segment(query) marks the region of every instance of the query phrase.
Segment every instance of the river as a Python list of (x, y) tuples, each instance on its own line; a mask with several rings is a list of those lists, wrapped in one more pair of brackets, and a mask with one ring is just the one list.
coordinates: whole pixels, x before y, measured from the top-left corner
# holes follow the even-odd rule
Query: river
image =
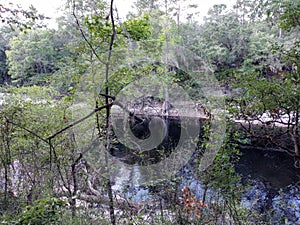
[[(242, 154), (238, 162), (234, 163), (235, 171), (242, 176), (242, 182), (247, 188), (242, 197), (241, 202), (244, 207), (254, 210), (261, 215), (261, 220), (270, 221), (274, 224), (300, 224), (300, 169), (294, 168), (294, 159), (288, 155), (282, 152), (277, 152), (258, 149), (244, 149), (240, 149)], [(141, 167), (137, 165), (132, 167), (132, 171), (124, 169), (121, 177), (116, 179), (113, 189), (117, 191), (124, 190), (125, 186), (127, 189), (127, 196), (136, 201), (141, 201), (153, 198), (150, 189), (140, 187), (137, 183), (132, 181), (131, 178), (142, 176)], [(182, 173), (183, 178), (178, 190), (179, 194), (181, 188), (188, 183), (191, 189), (195, 194), (196, 197), (202, 198), (204, 189), (201, 180), (195, 178), (189, 173)], [(130, 154), (120, 150), (122, 145), (119, 145), (112, 153), (115, 157), (125, 160)], [(171, 129), (169, 135), (174, 136)], [(129, 163), (134, 164), (134, 160)], [(177, 132), (175, 128), (175, 137)]]

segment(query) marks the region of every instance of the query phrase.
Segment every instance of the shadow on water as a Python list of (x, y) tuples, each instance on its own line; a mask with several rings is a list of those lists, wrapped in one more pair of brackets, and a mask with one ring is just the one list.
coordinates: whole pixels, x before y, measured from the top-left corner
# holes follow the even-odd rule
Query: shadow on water
[[(181, 133), (181, 126), (180, 121), (172, 119), (168, 119), (165, 123), (167, 129), (164, 140), (155, 148), (150, 150), (136, 149), (130, 149), (120, 142), (113, 144), (110, 150), (110, 154), (126, 164), (143, 166), (146, 165), (158, 163), (163, 157), (161, 156), (168, 157), (172, 152), (172, 151), (177, 145), (179, 141)], [(134, 122), (130, 121), (129, 125), (133, 135), (140, 140), (144, 140), (148, 139), (151, 135), (149, 124), (153, 119), (145, 117), (139, 117), (139, 120), (135, 120)], [(116, 124), (116, 129), (120, 130), (124, 129), (122, 118)]]
[(286, 187), (290, 185), (295, 184), (300, 178), (300, 170), (294, 167), (294, 162), (293, 158), (282, 152), (275, 152), (265, 151), (253, 149), (246, 149), (242, 150), (241, 149), (242, 155), (238, 165), (236, 165), (237, 172), (239, 172), (246, 177), (250, 176), (250, 178), (258, 180), (268, 185), (271, 189), (278, 190)]
[(300, 194), (299, 190), (300, 186), (300, 170), (295, 168), (293, 158), (282, 152), (274, 152), (251, 149), (241, 150), (242, 154), (238, 164), (235, 166), (238, 173), (242, 174), (242, 180), (244, 184), (249, 183), (250, 185), (249, 189), (245, 193), (243, 201), (245, 206), (253, 208), (259, 211), (263, 215), (271, 217), (276, 221), (280, 221), (281, 218), (288, 218), (292, 224), (300, 224)]

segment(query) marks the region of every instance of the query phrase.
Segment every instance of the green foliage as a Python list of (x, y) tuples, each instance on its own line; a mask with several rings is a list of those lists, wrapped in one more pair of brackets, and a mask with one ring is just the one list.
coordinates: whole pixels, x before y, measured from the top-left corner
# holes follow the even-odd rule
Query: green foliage
[(9, 49), (9, 40), (13, 37), (17, 35), (17, 32), (12, 30), (9, 26), (2, 26), (4, 27), (0, 27), (1, 38), (0, 41), (0, 84), (10, 84), (10, 77), (8, 74), (8, 68), (7, 61), (7, 57), (5, 52)]
[[(219, 150), (212, 164), (204, 171), (195, 170), (193, 174), (196, 176), (196, 180), (200, 180), (203, 191), (203, 196), (200, 197), (207, 206), (202, 211), (199, 218), (189, 216), (185, 219), (185, 223), (192, 224), (220, 224), (224, 222), (232, 224), (250, 224), (248, 220), (249, 216), (255, 216), (241, 204), (241, 197), (247, 189), (247, 185), (243, 184), (241, 179), (241, 175), (236, 172), (235, 166), (239, 161), (241, 154), (237, 147), (237, 142), (240, 137), (238, 133), (234, 131), (233, 127), (228, 123), (226, 134), (223, 145)], [(204, 128), (204, 134), (200, 143), (200, 148), (201, 152), (199, 152), (195, 159), (196, 163), (195, 168), (198, 168), (202, 155), (209, 147), (210, 143), (208, 140), (210, 132), (210, 125), (206, 125)]]
[[(299, 42), (292, 39), (286, 45), (279, 42), (274, 34), (270, 34), (267, 30), (263, 30), (254, 34), (249, 45), (250, 52), (254, 53), (244, 62), (245, 73), (238, 79), (241, 87), (245, 90), (243, 97), (243, 101), (239, 108), (244, 114), (253, 118), (256, 115), (260, 115), (265, 112), (272, 112), (276, 109), (281, 109), (287, 114), (298, 111), (298, 98), (299, 94), (297, 90), (299, 85)], [(284, 13), (279, 16), (279, 26), (289, 30), (293, 27), (298, 26), (296, 22), (295, 24), (286, 18), (293, 18), (297, 14), (290, 15), (293, 1), (285, 1), (281, 6), (284, 12)], [(253, 69), (253, 64), (256, 64), (256, 70), (251, 70), (251, 66)], [(274, 68), (275, 72), (270, 71), (270, 67)], [(277, 4), (274, 0), (272, 4)], [(262, 26), (267, 26), (264, 22)], [(298, 19), (293, 20), (294, 22)]]
[(85, 22), (90, 33), (91, 33), (96, 37), (94, 38), (99, 38), (102, 42), (107, 43), (109, 43), (111, 34), (111, 25), (108, 20), (106, 20), (100, 16), (96, 15), (92, 15), (91, 17), (86, 17)]
[(283, 5), (284, 11), (284, 13), (279, 16), (279, 21), (280, 19), (279, 26), (282, 28), (289, 31), (290, 30), (293, 28), (298, 27), (300, 26), (300, 3), (299, 1), (291, 0), (289, 1), (284, 1)]
[(0, 84), (3, 84), (7, 79), (4, 78), (7, 77), (8, 67), (7, 69), (6, 58), (5, 51), (1, 50), (0, 51)]
[(59, 199), (55, 198), (45, 198), (47, 199), (43, 199), (35, 201), (32, 206), (28, 206), (18, 215), (14, 217), (16, 218), (8, 219), (9, 220), (4, 219), (4, 221), (0, 222), (1, 225), (7, 224), (22, 225), (30, 225), (28, 224), (37, 225), (48, 225), (61, 224), (59, 220), (61, 211), (66, 204), (65, 202)]
[(59, 43), (56, 39), (54, 30), (36, 30), (25, 33), (21, 33), (16, 37), (12, 38), (10, 41), (10, 50), (6, 51), (9, 69), (9, 73), (15, 83), (23, 85), (40, 84), (44, 84), (48, 82), (49, 78), (54, 72), (58, 70), (58, 64), (63, 57), (65, 56), (66, 52), (62, 51), (63, 43)]
[[(124, 45), (124, 41), (123, 38), (126, 38), (130, 40), (136, 41), (147, 40), (150, 34), (150, 30), (149, 15), (145, 15), (138, 18), (133, 18), (124, 22), (123, 24), (117, 25), (116, 29), (118, 37), (124, 37), (121, 39), (116, 41), (116, 46), (120, 45)], [(85, 23), (90, 33), (94, 35), (93, 39), (101, 42), (99, 43), (106, 44), (110, 42), (112, 30), (112, 25), (107, 19), (97, 15), (93, 15), (90, 17), (86, 17)]]
[(21, 30), (21, 31), (38, 27), (42, 27), (43, 25), (38, 23), (47, 18), (43, 15), (38, 13), (36, 9), (36, 8), (31, 5), (28, 9), (23, 9), (18, 5), (10, 2), (8, 5), (4, 4), (0, 4), (0, 23), (2, 23), (8, 25), (13, 29), (17, 28)]
[(197, 54), (204, 58), (211, 64), (212, 64), (217, 72), (223, 68), (239, 67), (246, 58), (248, 51), (248, 46), (250, 30), (249, 27), (244, 26), (240, 23), (239, 19), (239, 15), (233, 12), (223, 13), (225, 5), (221, 5), (214, 8), (206, 19), (206, 23), (202, 27), (198, 43), (199, 43), (196, 49)]
[(52, 87), (41, 86), (33, 85), (34, 86), (22, 87), (11, 87), (8, 89), (3, 89), (4, 91), (9, 93), (14, 96), (11, 98), (22, 99), (22, 97), (25, 101), (27, 97), (28, 98), (33, 102), (37, 101), (37, 103), (42, 100), (47, 101), (53, 100), (59, 96), (59, 93)]
[[(213, 164), (205, 171), (202, 173), (200, 173), (201, 180), (209, 187), (210, 187), (221, 193), (222, 193), (223, 197), (228, 201), (232, 198), (237, 199), (242, 195), (243, 189), (241, 182), (241, 175), (237, 174), (234, 168), (234, 164), (238, 162), (240, 155), (241, 155), (237, 147), (236, 141), (238, 136), (238, 133), (232, 133), (228, 130), (226, 134), (225, 133), (226, 137), (223, 145), (217, 154)], [(203, 141), (202, 148), (206, 149), (210, 143)], [(209, 133), (209, 125), (205, 129), (205, 133)]]
[(118, 29), (120, 33), (124, 33), (125, 36), (127, 36), (127, 32), (129, 34), (127, 38), (132, 39), (130, 40), (138, 41), (145, 40), (149, 39), (150, 35), (150, 28), (149, 15), (145, 15), (139, 18), (134, 18), (124, 22), (123, 25), (125, 29), (123, 32), (121, 29), (121, 27)]

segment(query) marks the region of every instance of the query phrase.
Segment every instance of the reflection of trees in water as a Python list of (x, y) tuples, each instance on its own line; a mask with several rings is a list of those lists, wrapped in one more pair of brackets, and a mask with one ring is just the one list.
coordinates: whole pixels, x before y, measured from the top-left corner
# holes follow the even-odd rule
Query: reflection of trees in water
[[(157, 163), (163, 159), (169, 156), (177, 145), (179, 141), (181, 133), (181, 126), (179, 120), (169, 119), (164, 119), (166, 130), (164, 134), (164, 138), (163, 142), (159, 144), (156, 148), (149, 150), (144, 151), (143, 149), (136, 150), (130, 149), (118, 142), (113, 145), (110, 151), (110, 154), (115, 157), (128, 164), (148, 165)], [(138, 117), (134, 116), (129, 120), (130, 128), (135, 137), (142, 140), (149, 138), (153, 135), (155, 136), (155, 134), (151, 134), (149, 127), (151, 123), (152, 118), (142, 117)], [(122, 122), (121, 118), (119, 125), (120, 127), (123, 121)], [(156, 132), (162, 132), (157, 130)]]
[(260, 213), (265, 220), (279, 221), (280, 215), (289, 219), (293, 224), (297, 224), (299, 222), (296, 215), (299, 210), (300, 196), (299, 191), (299, 187), (297, 187), (297, 182), (299, 182), (300, 175), (300, 171), (293, 167), (293, 158), (281, 152), (274, 152), (251, 149), (244, 149), (242, 152), (242, 156), (238, 164), (235, 165), (237, 172), (242, 174), (242, 180), (244, 184), (248, 183), (250, 185), (248, 190), (244, 196), (244, 201)]

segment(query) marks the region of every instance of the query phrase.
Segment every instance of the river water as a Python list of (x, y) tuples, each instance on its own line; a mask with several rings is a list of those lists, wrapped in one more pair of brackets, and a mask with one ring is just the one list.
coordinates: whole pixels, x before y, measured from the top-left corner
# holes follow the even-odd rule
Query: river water
[(243, 200), (246, 207), (253, 207), (263, 214), (268, 214), (273, 217), (274, 224), (285, 224), (279, 221), (283, 218), (288, 218), (290, 222), (286, 224), (300, 224), (300, 194), (299, 190), (300, 186), (300, 169), (297, 169), (293, 166), (294, 162), (293, 158), (282, 152), (274, 152), (251, 149), (242, 150), (243, 154), (239, 162), (236, 166), (236, 171), (243, 175), (243, 181), (250, 183), (250, 188), (246, 192)]
[[(250, 208), (255, 210), (261, 215), (263, 220), (272, 221), (272, 224), (300, 224), (300, 169), (295, 169), (293, 158), (286, 154), (281, 152), (274, 152), (252, 149), (240, 149), (242, 154), (239, 160), (235, 165), (235, 172), (242, 175), (242, 183), (248, 187), (241, 200), (243, 207)], [(133, 184), (129, 178), (133, 175), (137, 177), (142, 175), (138, 165), (131, 170), (124, 169), (120, 178), (116, 179), (113, 189), (117, 191), (124, 190), (124, 186), (128, 188), (127, 196), (134, 200), (139, 201), (151, 199), (151, 192), (146, 188), (141, 188), (137, 183)], [(196, 179), (188, 173), (183, 174), (185, 182), (179, 186), (185, 185), (189, 183), (190, 187), (197, 197), (201, 198), (203, 194), (203, 188), (201, 180)], [(122, 146), (118, 145), (116, 149), (112, 153), (113, 156), (124, 162), (124, 158), (128, 156), (126, 151), (122, 150)], [(170, 131), (169, 135), (178, 136), (175, 124)], [(175, 134), (172, 134), (172, 130), (175, 130)], [(135, 164), (132, 160), (131, 164)], [(179, 187), (178, 192), (181, 192)]]

